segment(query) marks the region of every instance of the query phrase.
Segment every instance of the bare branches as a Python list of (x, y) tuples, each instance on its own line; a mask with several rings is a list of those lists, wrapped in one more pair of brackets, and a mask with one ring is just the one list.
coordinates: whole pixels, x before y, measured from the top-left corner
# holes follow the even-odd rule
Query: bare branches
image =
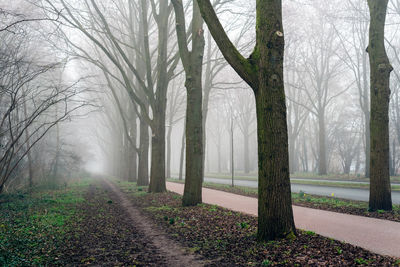
[(11, 30), (11, 29), (20, 24), (31, 22), (51, 21), (56, 22), (57, 22), (59, 18), (59, 13), (55, 19), (47, 18), (26, 18), (15, 21), (1, 28), (0, 27), (0, 32), (7, 31), (15, 34), (16, 32)]
[(252, 71), (254, 69), (250, 62), (241, 55), (240, 53), (230, 40), (220, 22), (214, 10), (212, 5), (209, 0), (198, 0), (199, 7), (202, 15), (214, 39), (221, 51), (225, 58), (231, 65), (240, 76), (245, 81), (253, 88), (257, 88), (257, 82), (256, 73)]

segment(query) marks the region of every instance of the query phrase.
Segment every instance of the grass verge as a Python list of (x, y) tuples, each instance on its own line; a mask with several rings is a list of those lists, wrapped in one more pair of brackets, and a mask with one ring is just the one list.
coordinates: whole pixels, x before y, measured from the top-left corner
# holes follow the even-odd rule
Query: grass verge
[[(301, 184), (319, 185), (330, 186), (346, 187), (353, 188), (367, 188), (370, 186), (367, 184), (362, 184), (370, 180), (359, 175), (350, 175), (336, 174), (320, 175), (312, 173), (296, 173), (291, 175), (291, 179), (299, 179), (297, 180), (291, 180), (292, 183)], [(255, 175), (238, 174), (233, 178), (237, 180), (252, 181), (257, 181), (257, 176)], [(205, 174), (205, 177), (230, 180), (232, 178), (230, 174), (220, 174), (212, 173), (210, 174)], [(391, 182), (400, 183), (400, 176), (391, 176)], [(400, 191), (400, 185), (392, 186), (392, 189)], [(353, 183), (349, 185), (346, 181), (357, 182), (361, 183)], [(312, 179), (322, 180), (320, 181), (312, 181)]]
[(75, 220), (76, 208), (76, 204), (83, 201), (82, 193), (86, 187), (84, 182), (83, 184), (75, 184), (67, 188), (47, 190), (43, 189), (31, 194), (24, 193), (8, 194), (0, 194), (0, 266), (33, 266), (58, 265), (60, 257), (60, 249), (67, 237), (66, 234), (69, 228), (69, 221)]

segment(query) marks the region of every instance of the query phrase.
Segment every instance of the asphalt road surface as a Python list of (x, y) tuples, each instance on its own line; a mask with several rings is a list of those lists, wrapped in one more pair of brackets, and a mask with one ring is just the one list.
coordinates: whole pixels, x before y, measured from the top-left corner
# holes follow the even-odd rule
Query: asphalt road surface
[[(335, 197), (340, 198), (354, 200), (365, 201), (369, 201), (369, 190), (363, 189), (359, 189), (336, 187), (311, 185), (291, 184), (291, 191), (296, 193), (302, 191), (309, 194), (324, 196), (331, 196), (333, 192)], [(241, 186), (245, 186), (250, 187), (257, 188), (258, 184), (257, 181), (234, 180), (234, 185)], [(221, 184), (231, 184), (231, 179), (222, 179), (205, 177), (205, 182), (209, 182)], [(400, 192), (392, 192), (392, 200), (393, 204), (400, 204)]]

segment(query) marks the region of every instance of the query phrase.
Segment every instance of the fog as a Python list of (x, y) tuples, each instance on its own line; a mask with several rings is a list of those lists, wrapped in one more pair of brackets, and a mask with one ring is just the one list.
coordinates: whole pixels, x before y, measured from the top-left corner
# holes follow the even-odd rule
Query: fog
[[(0, 187), (9, 190), (59, 177), (63, 181), (86, 172), (134, 181), (144, 185), (149, 184), (151, 174), (163, 178), (185, 178), (186, 122), (187, 98), (187, 70), (181, 61), (173, 6), (159, 1), (73, 1), (4, 0), (0, 2), (1, 28), (1, 112), (1, 132), (2, 158)], [(285, 0), (283, 4), (283, 25), (285, 33), (284, 84), (286, 97), (288, 142), (290, 173), (294, 177), (310, 174), (356, 177), (369, 177), (369, 156), (370, 84), (369, 61), (367, 52), (369, 19), (367, 2), (363, 0), (325, 0), (321, 1), (301, 0)], [(208, 178), (216, 175), (237, 176), (258, 176), (257, 116), (254, 92), (227, 63), (204, 23), (204, 50), (200, 53), (202, 58), (201, 97), (201, 115), (196, 123), (204, 126), (196, 129), (204, 134), (198, 144), (204, 152), (204, 173)], [(385, 31), (385, 44), (389, 60), (394, 69), (390, 81), (389, 133), (390, 175), (397, 175), (399, 170), (400, 119), (399, 100), (399, 40), (400, 1), (392, 0), (389, 5)], [(214, 1), (214, 7), (231, 41), (246, 58), (252, 55), (255, 42), (255, 1)], [(193, 9), (191, 1), (183, 1), (186, 23), (186, 45), (192, 50), (193, 37), (190, 30)]]

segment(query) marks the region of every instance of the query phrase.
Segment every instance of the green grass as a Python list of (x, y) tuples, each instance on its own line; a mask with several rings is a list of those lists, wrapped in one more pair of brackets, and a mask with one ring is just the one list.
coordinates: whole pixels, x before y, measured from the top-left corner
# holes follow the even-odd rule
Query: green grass
[[(341, 187), (346, 188), (365, 189), (369, 189), (369, 184), (357, 183), (346, 183), (342, 182), (322, 181), (317, 181), (297, 180), (291, 180), (291, 183), (294, 184), (314, 185), (321, 186)], [(400, 191), (400, 186), (398, 185), (392, 185), (392, 191)]]
[(59, 249), (68, 237), (66, 235), (71, 220), (76, 221), (76, 204), (83, 202), (84, 198), (82, 197), (83, 191), (89, 184), (86, 180), (84, 182), (74, 184), (65, 189), (59, 189), (45, 190), (43, 186), (41, 189), (37, 188), (32, 194), (0, 194), (0, 266), (40, 266), (57, 265)]
[[(312, 185), (320, 186), (337, 187), (347, 188), (362, 189), (369, 189), (369, 184), (357, 183), (348, 183), (337, 181), (312, 181), (305, 179), (303, 180), (291, 180), (292, 185), (293, 184)], [(392, 185), (392, 191), (400, 191), (400, 185)], [(183, 182), (175, 179), (169, 179), (169, 181), (176, 182)], [(236, 177), (236, 179), (245, 180), (257, 180), (255, 179), (249, 179), (251, 178), (246, 179), (242, 179), (238, 177)], [(230, 185), (223, 185), (223, 187), (230, 187)], [(208, 182), (205, 182), (204, 185), (208, 184)], [(217, 183), (209, 183), (214, 185)], [(220, 178), (223, 179), (228, 179), (226, 178)]]
[[(248, 175), (245, 174), (241, 175), (236, 175), (235, 174), (234, 179), (243, 180), (256, 181), (258, 179), (257, 176), (258, 175)], [(232, 179), (231, 174), (219, 174), (214, 173), (210, 174), (205, 174), (205, 177), (209, 177), (223, 179)]]
[[(212, 189), (221, 190), (226, 190), (232, 192), (239, 192), (246, 195), (252, 195), (257, 194), (258, 190), (257, 188), (248, 187), (242, 186), (236, 186), (232, 187), (231, 185), (221, 184), (208, 182), (204, 182), (203, 185), (203, 187), (207, 187)], [(168, 181), (178, 183), (184, 183), (184, 181), (182, 181), (174, 179), (168, 179)]]
[(320, 196), (310, 195), (301, 191), (302, 192), (296, 193), (292, 193), (292, 200), (294, 204), (298, 203), (302, 203), (306, 202), (311, 203), (317, 205), (323, 205), (333, 207), (346, 207), (357, 208), (366, 209), (368, 208), (368, 204), (367, 202), (355, 201), (340, 199), (332, 197), (326, 197)]
[[(350, 175), (344, 174), (335, 174), (319, 175), (315, 173), (305, 172), (297, 172), (291, 175), (292, 178), (298, 178), (313, 179), (330, 180), (334, 180), (355, 181), (364, 181), (368, 183), (369, 179), (360, 174), (348, 174)], [(400, 182), (400, 176), (391, 176), (391, 181), (394, 182)]]
[(166, 205), (164, 205), (159, 207), (153, 206), (152, 206), (144, 208), (146, 210), (151, 212), (162, 211), (171, 211), (175, 209), (171, 207)]

